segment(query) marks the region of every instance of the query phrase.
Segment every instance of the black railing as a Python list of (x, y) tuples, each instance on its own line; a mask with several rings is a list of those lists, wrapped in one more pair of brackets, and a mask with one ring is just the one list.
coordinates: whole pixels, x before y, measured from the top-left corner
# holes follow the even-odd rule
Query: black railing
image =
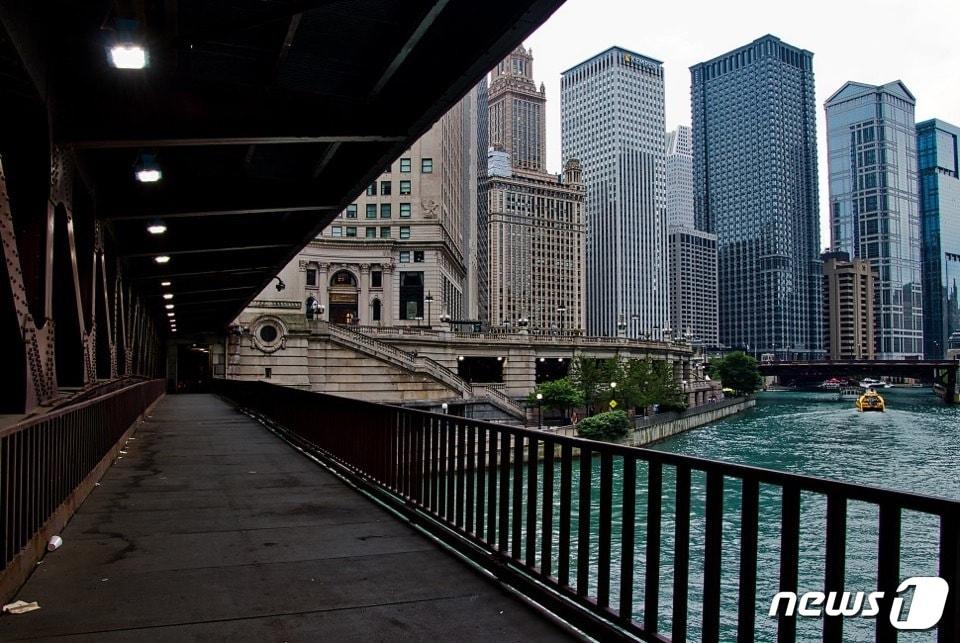
[[(937, 523), (917, 565), (949, 582), (950, 594), (936, 637), (942, 643), (960, 641), (960, 601), (956, 598), (960, 573), (960, 502), (649, 450), (626, 447), (308, 392), (264, 383), (219, 380), (214, 389), (256, 414), (400, 512), (529, 597), (592, 636), (605, 640), (620, 638), (654, 641), (796, 641), (798, 623), (795, 615), (766, 616), (775, 592), (884, 591), (879, 616), (852, 623), (837, 615), (803, 623), (826, 642), (841, 642), (852, 624), (875, 629), (875, 641), (896, 641), (898, 632), (888, 619), (908, 547), (901, 539), (904, 513)], [(849, 587), (849, 518), (875, 537), (878, 546), (868, 561), (873, 568), (872, 585)], [(823, 563), (812, 587), (800, 587), (800, 567), (822, 553)], [(758, 526), (773, 526), (774, 542), (761, 542)], [(760, 578), (772, 575), (772, 592), (763, 595)], [(722, 564), (733, 552), (739, 559), (723, 573)]]
[(165, 380), (152, 380), (142, 382), (0, 429), (0, 553), (3, 563), (0, 579), (0, 594), (8, 594), (25, 579), (44, 543), (37, 541), (45, 527), (52, 527), (51, 521), (64, 524), (81, 499), (72, 496), (103, 461), (134, 422), (164, 392)]

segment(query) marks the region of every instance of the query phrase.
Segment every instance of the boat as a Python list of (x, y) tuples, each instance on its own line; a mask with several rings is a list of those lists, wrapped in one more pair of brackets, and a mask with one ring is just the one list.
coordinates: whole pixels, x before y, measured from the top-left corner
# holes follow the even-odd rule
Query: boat
[(835, 390), (840, 389), (843, 383), (840, 379), (836, 378), (831, 378), (826, 380), (819, 385), (819, 388), (830, 390)]
[(838, 391), (838, 400), (844, 401), (848, 400), (857, 401), (863, 392), (858, 386), (853, 386), (843, 385)]
[(856, 406), (859, 412), (885, 412), (885, 401), (874, 389), (868, 389), (857, 399)]
[(864, 389), (871, 389), (882, 388), (886, 389), (894, 387), (887, 382), (881, 380), (870, 378), (866, 378), (859, 382), (859, 386)]

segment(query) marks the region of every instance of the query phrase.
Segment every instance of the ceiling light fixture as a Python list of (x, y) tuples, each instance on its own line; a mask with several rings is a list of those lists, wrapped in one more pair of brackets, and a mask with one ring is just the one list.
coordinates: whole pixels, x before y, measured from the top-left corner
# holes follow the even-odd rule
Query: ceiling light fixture
[(109, 48), (109, 61), (113, 68), (138, 70), (147, 67), (148, 55), (145, 48), (137, 44), (132, 43), (124, 44), (117, 43)]
[(174, 304), (166, 304), (165, 307), (167, 310), (171, 310), (174, 308)]
[(164, 281), (159, 284), (163, 287), (169, 287), (171, 286), (171, 282), (169, 281)]
[[(159, 181), (162, 177), (162, 172), (154, 154), (151, 153), (141, 152), (138, 157), (134, 167), (135, 176), (138, 181), (142, 183), (151, 183)], [(161, 225), (157, 227), (163, 227), (163, 232), (167, 227)], [(158, 234), (162, 232), (153, 233)]]
[(170, 261), (170, 257), (165, 255), (159, 255), (161, 256), (156, 256), (154, 259), (156, 263), (161, 264), (165, 264), (169, 262)]
[(153, 235), (158, 235), (162, 234), (166, 232), (167, 228), (164, 224), (160, 223), (156, 224), (153, 224), (147, 227), (148, 232)]
[(172, 299), (175, 296), (171, 293), (166, 293), (164, 294), (163, 295), (163, 299), (168, 300)]

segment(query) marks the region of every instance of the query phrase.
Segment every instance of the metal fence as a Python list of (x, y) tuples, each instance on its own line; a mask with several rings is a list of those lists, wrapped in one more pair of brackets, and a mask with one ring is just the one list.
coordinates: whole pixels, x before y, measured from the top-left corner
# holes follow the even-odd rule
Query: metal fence
[[(0, 553), (3, 557), (3, 570), (5, 576), (12, 561), (16, 558), (101, 462), (131, 425), (164, 392), (165, 380), (152, 380), (142, 382), (0, 429)], [(16, 585), (13, 580), (5, 585)]]
[[(876, 589), (885, 593), (874, 625), (877, 642), (896, 641), (898, 633), (887, 617), (900, 580), (902, 513), (919, 512), (938, 522), (939, 537), (929, 562), (950, 585), (950, 594), (937, 635), (939, 643), (960, 641), (960, 602), (956, 596), (960, 577), (960, 502), (643, 449), (620, 446), (308, 392), (264, 383), (219, 380), (215, 390), (275, 424), (296, 441), (452, 547), (538, 603), (596, 638), (680, 642), (697, 636), (706, 643), (732, 639), (730, 632), (721, 633), (721, 550), (732, 542), (740, 554), (735, 585), (723, 590), (736, 593), (736, 641), (768, 640), (757, 631), (758, 604), (764, 612), (769, 604), (758, 598), (758, 521), (770, 519), (769, 507), (761, 513), (760, 497), (774, 498), (779, 534), (775, 570), (779, 591), (798, 592), (802, 493), (806, 512), (819, 512), (826, 530), (821, 535), (825, 550), (823, 591), (845, 591), (848, 503), (865, 504), (877, 512)], [(691, 557), (701, 553), (690, 546), (692, 502), (705, 513), (702, 538), (702, 590), (689, 605)], [(844, 622), (841, 616), (824, 616), (821, 637), (828, 642), (844, 641)], [(797, 639), (797, 616), (777, 616), (776, 640), (789, 643)], [(691, 485), (692, 476), (705, 480), (703, 486)], [(734, 507), (726, 491), (737, 490)], [(671, 546), (662, 549), (665, 530)], [(738, 529), (732, 540), (723, 533)], [(644, 546), (636, 546), (642, 529)]]

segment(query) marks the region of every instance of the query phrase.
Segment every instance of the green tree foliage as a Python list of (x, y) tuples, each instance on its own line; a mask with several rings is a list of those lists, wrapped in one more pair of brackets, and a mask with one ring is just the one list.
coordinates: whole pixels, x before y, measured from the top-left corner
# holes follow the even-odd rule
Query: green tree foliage
[(574, 386), (580, 392), (583, 404), (589, 409), (593, 409), (598, 402), (602, 402), (601, 397), (609, 386), (610, 379), (606, 379), (606, 373), (610, 371), (605, 362), (611, 360), (599, 360), (595, 358), (578, 355), (573, 361), (570, 370), (569, 379)]
[[(622, 361), (613, 359), (601, 360), (579, 356), (573, 363), (569, 379), (571, 383), (581, 394), (583, 402), (588, 408), (606, 408), (610, 400), (615, 398), (619, 406), (625, 408), (646, 408), (658, 404), (662, 410), (684, 410), (687, 406), (687, 399), (678, 383), (673, 376), (672, 367), (665, 361), (648, 359), (633, 359)], [(616, 382), (616, 388), (610, 388), (610, 382)]]
[(615, 440), (626, 436), (631, 428), (631, 420), (624, 411), (617, 410), (601, 413), (584, 419), (577, 426), (578, 436), (594, 440)]
[(711, 372), (718, 376), (724, 387), (733, 389), (737, 395), (748, 395), (759, 389), (762, 385), (762, 377), (756, 360), (752, 357), (738, 351), (729, 354), (720, 360), (713, 360), (711, 367)]
[(582, 393), (567, 377), (557, 380), (541, 383), (528, 397), (528, 402), (532, 405), (537, 404), (536, 394), (540, 393), (543, 397), (541, 404), (544, 408), (560, 411), (565, 415), (569, 415), (569, 410), (582, 406), (584, 402)]

